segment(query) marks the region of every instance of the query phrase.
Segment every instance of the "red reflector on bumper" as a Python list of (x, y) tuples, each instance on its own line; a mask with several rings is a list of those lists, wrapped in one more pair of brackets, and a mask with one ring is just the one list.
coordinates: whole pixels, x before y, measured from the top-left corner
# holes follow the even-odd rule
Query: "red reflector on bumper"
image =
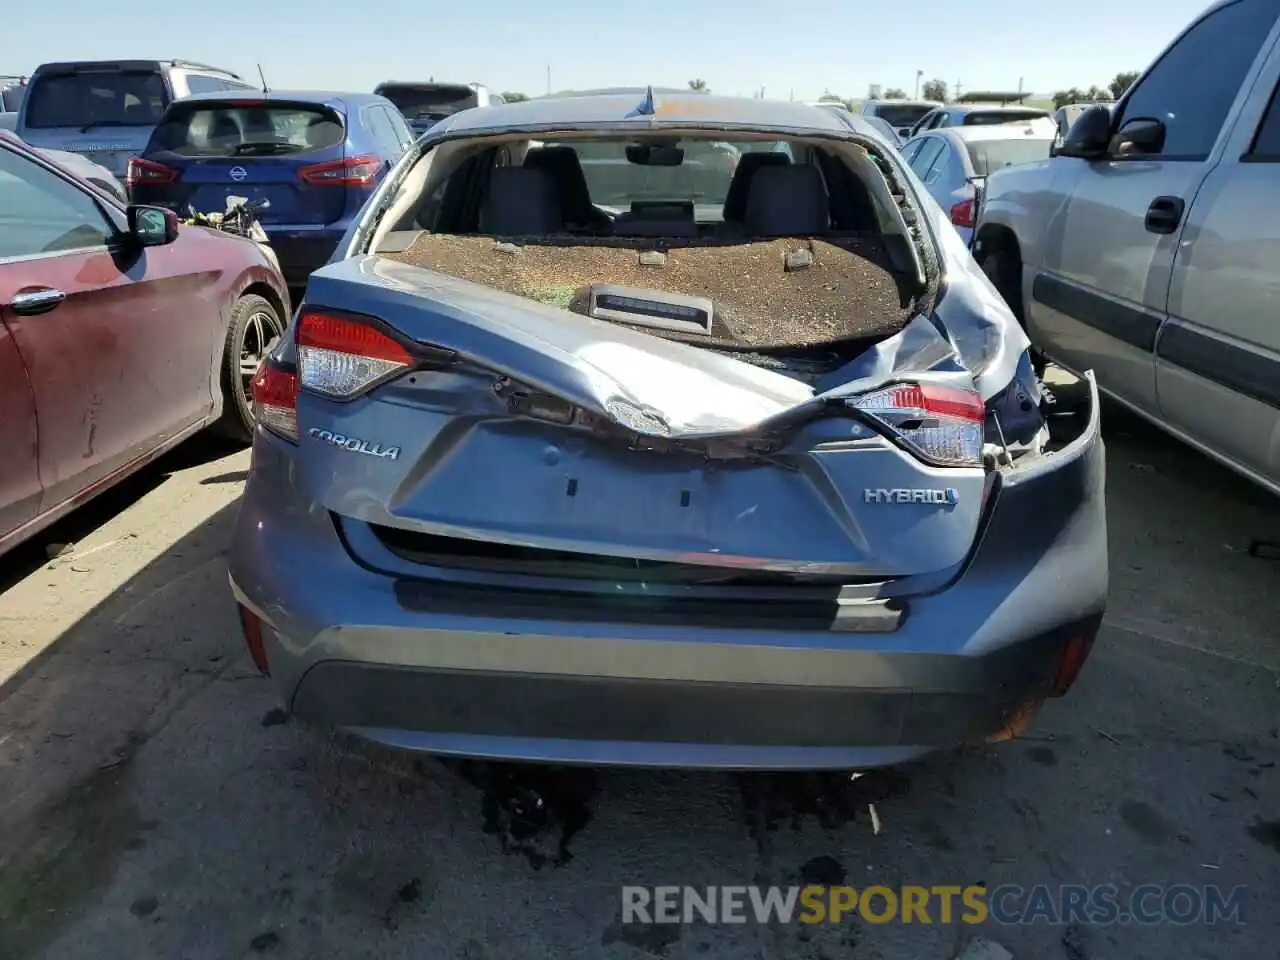
[(239, 605), (238, 609), (245, 641), (252, 660), (255, 666), (264, 676), (270, 673), (263, 640), (263, 627), (260, 619), (243, 605)]
[(1076, 680), (1091, 650), (1094, 634), (1086, 633), (1071, 638), (1064, 647), (1051, 691), (1051, 696), (1058, 697), (1064, 696)]

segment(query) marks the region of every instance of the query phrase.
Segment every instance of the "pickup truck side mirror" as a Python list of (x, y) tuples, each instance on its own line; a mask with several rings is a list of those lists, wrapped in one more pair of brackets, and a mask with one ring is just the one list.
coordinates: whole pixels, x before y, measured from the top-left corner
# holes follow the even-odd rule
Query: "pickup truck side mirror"
[(1094, 106), (1083, 112), (1070, 128), (1061, 144), (1052, 155), (1059, 157), (1069, 157), (1090, 160), (1100, 159), (1107, 155), (1111, 140), (1111, 131), (1113, 118), (1110, 109), (1104, 106)]
[(1164, 146), (1167, 131), (1163, 122), (1153, 118), (1135, 118), (1125, 122), (1110, 141), (1108, 153), (1115, 156), (1122, 156), (1159, 154)]

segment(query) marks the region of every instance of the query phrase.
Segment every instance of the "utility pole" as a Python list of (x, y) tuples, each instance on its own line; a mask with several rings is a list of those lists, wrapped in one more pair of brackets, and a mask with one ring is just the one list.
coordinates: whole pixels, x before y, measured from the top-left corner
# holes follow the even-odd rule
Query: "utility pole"
[(551, 95), (551, 65), (548, 63), (546, 67), (546, 91), (547, 95)]
[(960, 99), (962, 91), (961, 79), (957, 78), (954, 89), (954, 100), (958, 102)]
[(915, 91), (915, 99), (919, 100), (920, 94), (920, 87), (923, 74), (923, 70), (916, 70)]

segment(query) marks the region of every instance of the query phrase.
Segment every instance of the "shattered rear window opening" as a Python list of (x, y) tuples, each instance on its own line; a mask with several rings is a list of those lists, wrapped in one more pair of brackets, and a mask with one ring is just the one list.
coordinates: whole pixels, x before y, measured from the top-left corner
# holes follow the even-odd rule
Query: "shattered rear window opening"
[[(527, 149), (491, 148), (452, 169), (448, 181), (428, 186), (414, 215), (397, 229), (414, 235), (382, 256), (654, 335), (710, 347), (742, 351), (818, 350), (837, 344), (860, 350), (901, 330), (918, 311), (923, 291), (911, 266), (912, 237), (885, 232), (891, 198), (881, 175), (863, 152), (772, 138), (655, 135), (624, 140), (614, 136), (531, 141)], [(683, 311), (697, 322), (672, 323)], [(706, 305), (690, 311), (689, 298)]]

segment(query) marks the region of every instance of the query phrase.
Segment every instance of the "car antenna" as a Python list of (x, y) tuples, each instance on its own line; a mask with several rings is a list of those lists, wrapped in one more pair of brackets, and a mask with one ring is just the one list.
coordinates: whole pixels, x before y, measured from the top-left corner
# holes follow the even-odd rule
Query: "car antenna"
[(256, 65), (260, 77), (263, 93), (270, 93), (265, 79), (265, 75), (260, 63)]
[(654, 116), (656, 112), (654, 93), (652, 86), (650, 84), (646, 89), (646, 93), (644, 98), (633, 110), (628, 113), (624, 119), (628, 119), (643, 116)]

